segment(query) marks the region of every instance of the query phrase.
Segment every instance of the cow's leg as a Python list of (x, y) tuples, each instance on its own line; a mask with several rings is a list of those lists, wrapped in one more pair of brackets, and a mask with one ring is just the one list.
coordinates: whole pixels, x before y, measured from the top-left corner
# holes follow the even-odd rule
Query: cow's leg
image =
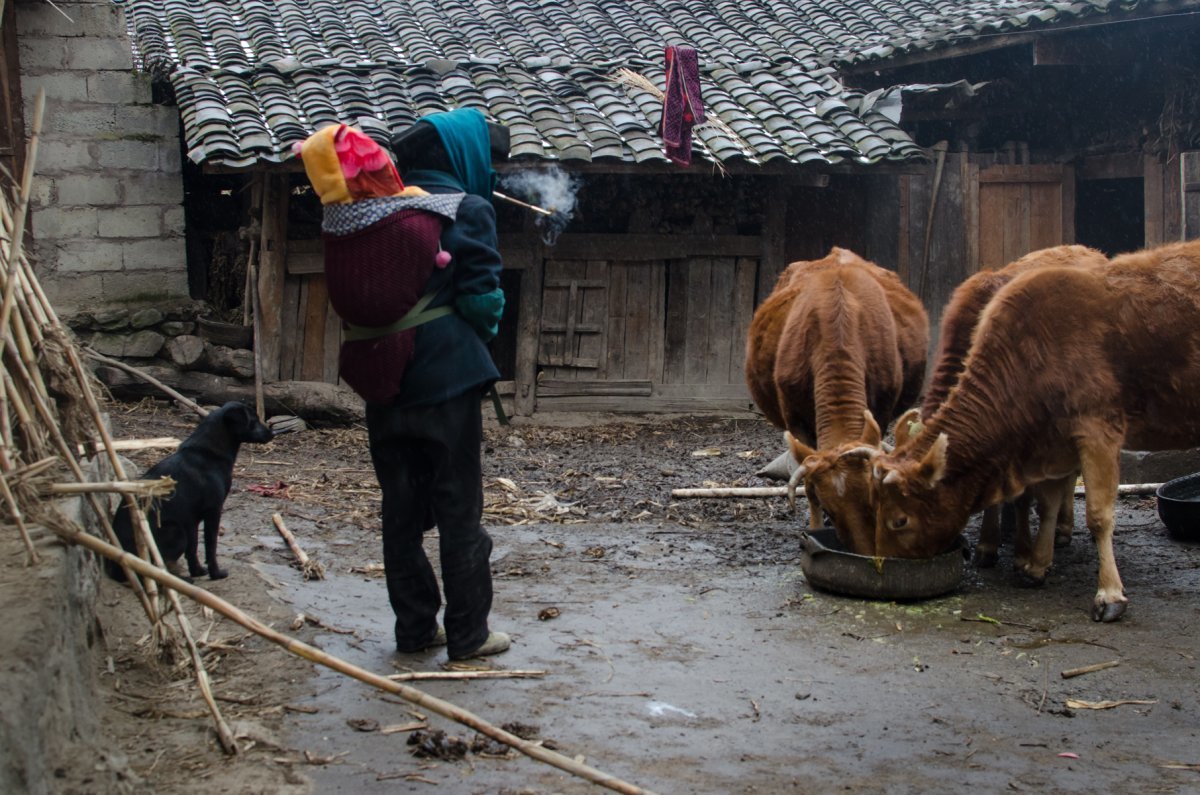
[(1092, 618), (1096, 621), (1112, 622), (1118, 620), (1125, 612), (1127, 605), (1113, 550), (1114, 511), (1119, 479), (1119, 455), (1121, 436), (1117, 436), (1112, 427), (1094, 422), (1091, 427), (1084, 427), (1075, 438), (1080, 454), (1083, 477), (1086, 484), (1085, 503), (1086, 523), (1096, 545), (1098, 557), (1098, 589), (1092, 604)]
[(979, 541), (975, 549), (974, 560), (975, 566), (981, 568), (990, 568), (995, 566), (998, 561), (998, 551), (1001, 533), (1000, 522), (1001, 506), (995, 505), (984, 509), (981, 525)]
[(1021, 566), (1020, 573), (1029, 585), (1044, 585), (1046, 573), (1053, 562), (1055, 531), (1062, 493), (1058, 483), (1054, 482), (1027, 489), (1026, 495), (1036, 493), (1039, 526), (1030, 555)]
[(1072, 476), (1061, 481), (1061, 496), (1060, 507), (1055, 530), (1055, 538), (1054, 547), (1063, 548), (1070, 546), (1074, 530), (1074, 509), (1075, 505), (1074, 494), (1076, 475)]
[[(1032, 489), (1027, 489), (1012, 500), (1015, 519), (1014, 538), (1014, 566), (1019, 573), (1027, 570), (1030, 564), (1034, 549), (1034, 539), (1030, 523), (1030, 514), (1033, 496)], [(1041, 584), (1035, 582), (1026, 584)]]

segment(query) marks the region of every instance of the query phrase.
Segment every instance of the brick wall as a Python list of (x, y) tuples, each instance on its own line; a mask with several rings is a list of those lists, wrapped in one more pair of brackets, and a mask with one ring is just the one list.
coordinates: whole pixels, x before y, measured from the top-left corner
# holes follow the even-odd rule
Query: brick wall
[(42, 285), (60, 315), (110, 306), (160, 305), (187, 300), (182, 177), (177, 108), (151, 104), (150, 76), (134, 72), (123, 9), (107, 0), (69, 1), (17, 0), (17, 23), (26, 132), (31, 130), (37, 91), (45, 89), (46, 104), (35, 174), (32, 216), (34, 243), (31, 249)]

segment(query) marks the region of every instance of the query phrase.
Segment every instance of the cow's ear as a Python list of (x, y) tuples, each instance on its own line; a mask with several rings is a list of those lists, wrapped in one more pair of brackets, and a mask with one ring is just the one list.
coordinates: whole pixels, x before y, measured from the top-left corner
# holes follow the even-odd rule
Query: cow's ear
[(923, 427), (920, 421), (920, 411), (917, 407), (907, 411), (896, 420), (894, 428), (894, 433), (896, 446), (898, 447), (906, 443), (913, 437), (919, 434)]
[(860, 440), (863, 444), (878, 448), (882, 440), (882, 435), (878, 424), (869, 410), (864, 410), (864, 426), (862, 435)]
[(802, 464), (804, 460), (810, 456), (814, 455), (816, 451), (798, 440), (789, 431), (785, 431), (785, 439), (788, 445), (793, 458), (798, 464)]
[(948, 439), (946, 433), (940, 433), (930, 449), (921, 460), (918, 470), (918, 475), (926, 487), (931, 488), (941, 481), (945, 474)]

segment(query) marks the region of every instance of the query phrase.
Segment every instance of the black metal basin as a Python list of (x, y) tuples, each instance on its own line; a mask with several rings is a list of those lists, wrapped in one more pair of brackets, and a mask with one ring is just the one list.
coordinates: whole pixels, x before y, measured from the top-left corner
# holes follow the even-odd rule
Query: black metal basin
[(889, 600), (916, 600), (942, 595), (957, 589), (963, 576), (965, 553), (961, 537), (950, 551), (929, 559), (879, 558), (849, 553), (839, 542), (833, 529), (804, 531), (801, 535), (801, 568), (810, 584), (822, 590), (844, 595)]
[(1170, 536), (1176, 540), (1196, 542), (1200, 541), (1200, 473), (1194, 473), (1163, 483), (1156, 491), (1158, 514), (1166, 527)]

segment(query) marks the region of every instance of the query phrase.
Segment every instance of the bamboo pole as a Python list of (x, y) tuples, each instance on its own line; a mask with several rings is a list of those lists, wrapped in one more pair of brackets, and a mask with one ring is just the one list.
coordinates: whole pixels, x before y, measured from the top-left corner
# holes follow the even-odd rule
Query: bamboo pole
[(158, 480), (110, 481), (92, 481), (69, 483), (51, 483), (45, 488), (46, 493), (54, 495), (67, 495), (91, 493), (117, 493), (125, 495), (133, 495), (150, 498), (169, 495), (174, 489), (175, 481), (167, 475)]
[(300, 564), (302, 574), (305, 580), (314, 579), (325, 580), (325, 565), (311, 559), (299, 546), (294, 536), (286, 526), (281, 513), (273, 513), (272, 520), (279, 533), (283, 538)]
[(213, 594), (77, 528), (53, 527), (54, 532), (69, 542), (76, 543), (132, 569), (142, 576), (160, 582), (170, 593), (179, 592), (301, 658), (334, 670), (482, 733), (532, 758), (609, 789), (632, 795), (654, 795), (648, 791), (510, 733), (453, 704), (364, 669), (277, 631)]
[[(181, 441), (178, 437), (154, 437), (156, 438), (112, 440), (112, 449), (118, 452), (140, 451), (151, 449), (174, 449), (180, 447)], [(80, 455), (84, 455), (88, 452), (80, 444), (78, 451)]]
[(198, 404), (162, 382), (137, 368), (115, 359), (108, 357), (89, 348), (84, 348), (84, 354), (97, 361), (116, 367), (137, 377), (157, 387), (182, 405), (197, 413), (202, 418), (207, 416), (209, 412)]
[[(788, 489), (785, 485), (777, 487), (727, 487), (705, 488), (680, 488), (671, 490), (671, 496), (677, 498), (752, 498), (788, 496)], [(799, 496), (804, 496), (804, 487), (798, 487), (795, 492)]]
[[(20, 508), (20, 503), (10, 488), (7, 478), (0, 477), (0, 491), (4, 499), (8, 503), (13, 521), (17, 525), (19, 533), (26, 550), (26, 566), (33, 566), (40, 562), (40, 558), (37, 553)], [(12, 472), (13, 466), (8, 454), (6, 447), (0, 447), (0, 464), (6, 474)]]
[[(9, 265), (6, 282), (4, 286), (3, 302), (0, 306), (0, 329), (7, 329), (15, 297), (17, 282), (17, 273), (20, 266), (24, 229), (30, 201), (33, 175), (45, 106), (45, 88), (39, 88), (35, 101), (30, 141), (28, 146), (17, 211), (14, 217), (14, 226), (9, 251), (12, 261)], [(0, 353), (6, 344), (4, 338), (0, 337)]]
[(1061, 677), (1064, 679), (1073, 678), (1078, 676), (1096, 672), (1121, 665), (1119, 659), (1061, 671)]

